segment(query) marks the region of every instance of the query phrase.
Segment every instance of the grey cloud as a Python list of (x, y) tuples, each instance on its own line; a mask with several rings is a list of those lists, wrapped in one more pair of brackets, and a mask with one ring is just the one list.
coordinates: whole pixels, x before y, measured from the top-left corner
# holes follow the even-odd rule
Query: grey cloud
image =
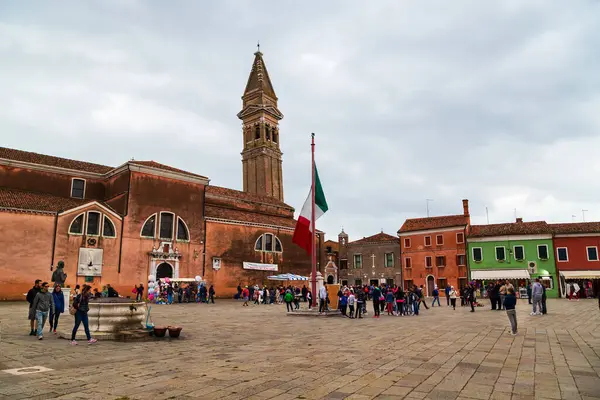
[(58, 7), (44, 1), (0, 4), (0, 52), (1, 66), (0, 129), (3, 145), (114, 165), (133, 157), (155, 160), (209, 176), (214, 184), (241, 189), (241, 123), (236, 117), (258, 39), (285, 116), (281, 126), (286, 201), (298, 209), (306, 197), (310, 176), (310, 132), (317, 132), (317, 161), (330, 208), (318, 226), (334, 238), (343, 225), (354, 239), (384, 230), (393, 234), (407, 217), (425, 216), (425, 198), (433, 198), (432, 215), (461, 213), (461, 198), (470, 198), (474, 222), (485, 222), (486, 205), (494, 223), (513, 219), (514, 209), (526, 219), (569, 220), (588, 208), (587, 218), (600, 219), (599, 192), (594, 183), (600, 169), (595, 152), (600, 144), (599, 89), (600, 4), (592, 1), (576, 1), (563, 4), (544, 1), (481, 2), (476, 0), (411, 2), (383, 1), (366, 3), (361, 1), (298, 2), (260, 1), (113, 1), (65, 1)]

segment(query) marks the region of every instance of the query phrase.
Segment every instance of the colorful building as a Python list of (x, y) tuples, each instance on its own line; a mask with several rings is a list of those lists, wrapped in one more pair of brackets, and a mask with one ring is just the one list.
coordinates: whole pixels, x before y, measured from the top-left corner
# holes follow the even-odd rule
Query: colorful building
[(600, 257), (599, 253), (600, 243), (600, 222), (585, 222), (579, 223), (549, 224), (554, 234), (553, 240), (555, 251), (557, 270), (559, 274), (560, 297), (567, 297), (570, 293), (570, 289), (578, 286), (580, 290), (577, 296), (581, 298), (598, 297), (600, 292)]
[(527, 295), (525, 289), (530, 279), (540, 278), (546, 288), (548, 297), (558, 297), (558, 283), (554, 253), (554, 247), (551, 227), (545, 221), (529, 222), (523, 222), (521, 218), (517, 218), (515, 223), (480, 225), (472, 225), (467, 238), (470, 279), (476, 281), (485, 295), (485, 288), (488, 283), (500, 280), (510, 280), (523, 298)]
[(407, 219), (398, 232), (401, 250), (403, 282), (405, 288), (415, 285), (424, 285), (427, 295), (430, 296), (437, 285), (442, 295), (447, 284), (458, 288), (467, 284), (467, 277), (466, 238), (470, 223), (468, 200), (463, 200), (463, 213), (458, 215), (441, 216), (413, 219)]
[(342, 230), (338, 237), (340, 262), (339, 279), (342, 284), (356, 285), (385, 283), (391, 285), (401, 283), (400, 248), (397, 237), (382, 232), (374, 235), (350, 242), (347, 234)]

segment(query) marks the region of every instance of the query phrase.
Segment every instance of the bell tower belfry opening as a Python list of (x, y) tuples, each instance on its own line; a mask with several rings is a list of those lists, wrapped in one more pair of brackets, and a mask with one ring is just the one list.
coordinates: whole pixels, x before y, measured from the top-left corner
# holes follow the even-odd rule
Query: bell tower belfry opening
[(283, 201), (282, 154), (280, 147), (280, 135), (278, 122), (284, 117), (277, 107), (277, 99), (263, 59), (263, 54), (257, 50), (248, 81), (242, 98), (243, 102), (243, 109), (236, 115), (243, 121), (243, 149), (242, 153), (243, 175), (243, 191), (253, 194), (271, 197)]

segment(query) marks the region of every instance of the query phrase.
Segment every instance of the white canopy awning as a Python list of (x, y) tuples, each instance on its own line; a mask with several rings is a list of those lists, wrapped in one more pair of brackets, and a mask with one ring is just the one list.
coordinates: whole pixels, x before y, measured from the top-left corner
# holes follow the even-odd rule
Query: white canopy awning
[(600, 279), (600, 270), (578, 270), (574, 271), (561, 271), (560, 274), (566, 279)]
[(471, 280), (485, 280), (508, 279), (530, 279), (530, 275), (527, 269), (491, 269), (487, 270), (471, 270)]

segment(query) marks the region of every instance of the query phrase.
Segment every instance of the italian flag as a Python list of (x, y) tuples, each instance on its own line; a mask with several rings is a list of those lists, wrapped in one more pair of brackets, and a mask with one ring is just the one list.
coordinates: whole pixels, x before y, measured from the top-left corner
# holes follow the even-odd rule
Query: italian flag
[[(314, 237), (314, 228), (311, 224), (312, 212), (312, 187), (303, 206), (296, 225), (292, 241), (304, 249), (310, 256), (312, 252), (312, 241)], [(316, 166), (314, 164), (315, 180), (315, 221), (321, 217), (328, 209), (328, 207), (324, 193), (321, 185)]]

